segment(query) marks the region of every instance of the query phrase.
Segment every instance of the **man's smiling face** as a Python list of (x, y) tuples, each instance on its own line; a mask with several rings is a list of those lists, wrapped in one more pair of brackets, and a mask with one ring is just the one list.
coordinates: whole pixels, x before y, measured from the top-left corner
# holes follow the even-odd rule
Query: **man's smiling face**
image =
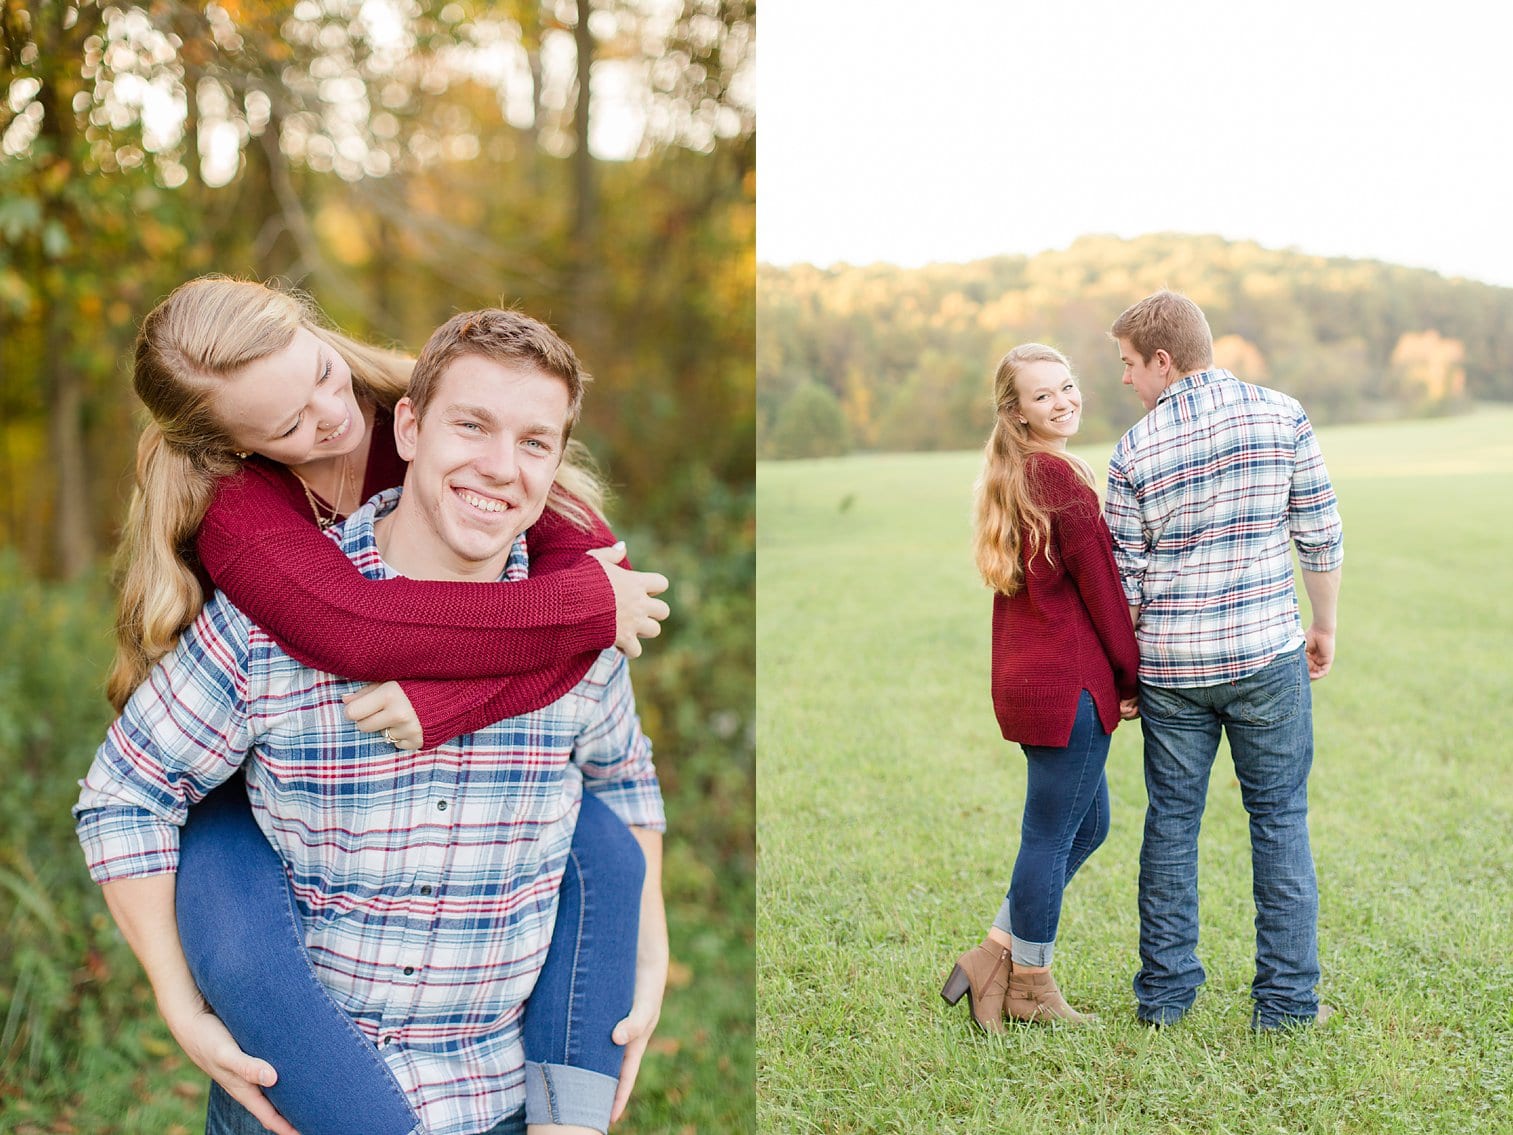
[(441, 572), (429, 578), (497, 578), (515, 539), (541, 516), (563, 454), (570, 398), (566, 382), (525, 362), (501, 362), (478, 355), (464, 355), (452, 361), (437, 379), (423, 418), (417, 420), (407, 398), (395, 408), (395, 430), (400, 456), (410, 462), (400, 506), (413, 514), (429, 532), (433, 549), (405, 548), (407, 561), (423, 555)]

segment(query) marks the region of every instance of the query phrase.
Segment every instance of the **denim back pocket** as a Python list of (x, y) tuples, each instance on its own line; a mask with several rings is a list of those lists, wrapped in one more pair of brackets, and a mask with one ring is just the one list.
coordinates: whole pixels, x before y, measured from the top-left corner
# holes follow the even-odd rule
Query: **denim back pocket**
[(1235, 695), (1224, 706), (1224, 715), (1240, 724), (1267, 727), (1280, 725), (1295, 718), (1303, 707), (1300, 695), (1304, 672), (1300, 651), (1276, 658), (1260, 671), (1234, 683)]

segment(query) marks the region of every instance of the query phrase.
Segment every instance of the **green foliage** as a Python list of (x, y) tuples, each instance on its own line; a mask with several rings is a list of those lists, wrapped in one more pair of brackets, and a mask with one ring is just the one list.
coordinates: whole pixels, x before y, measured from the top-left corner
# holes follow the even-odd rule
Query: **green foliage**
[(1064, 250), (907, 270), (887, 266), (759, 268), (758, 447), (763, 456), (778, 452), (771, 438), (783, 408), (803, 381), (819, 381), (841, 403), (860, 447), (895, 451), (966, 448), (986, 437), (993, 367), (1005, 350), (1022, 341), (1048, 342), (1068, 354), (1085, 387), (1084, 428), (1089, 438), (1112, 438), (1127, 426), (1134, 398), (1120, 387), (1120, 367), (1106, 330), (1125, 307), (1162, 286), (1184, 291), (1203, 306), (1216, 338), (1230, 337), (1239, 377), (1270, 384), (1301, 399), (1318, 421), (1326, 423), (1459, 412), (1474, 400), (1513, 401), (1513, 291), (1377, 262), (1325, 258), (1206, 236), (1158, 234), (1131, 240), (1087, 235)]
[(636, 563), (668, 574), (673, 617), (632, 668), (645, 729), (653, 739), (669, 817), (664, 876), (674, 966), (661, 1022), (624, 1127), (646, 1135), (675, 1131), (735, 1132), (752, 1129), (754, 1110), (755, 699), (754, 682), (754, 488), (734, 494), (715, 485), (690, 485), (702, 508), (674, 538), (658, 538), (633, 527), (624, 532)]
[(850, 429), (839, 402), (826, 387), (811, 381), (806, 381), (795, 389), (783, 405), (768, 440), (771, 457), (802, 458), (840, 455), (850, 451)]
[[(1022, 755), (999, 736), (988, 693), (990, 596), (974, 576), (969, 547), (969, 505), (977, 454), (871, 456), (759, 466), (759, 720), (758, 1127), (761, 1132), (1154, 1135), (1200, 1132), (1216, 1135), (1446, 1135), (1506, 1129), (1513, 1066), (1510, 866), (1513, 778), (1505, 753), (1513, 719), (1506, 660), (1513, 610), (1503, 592), (1513, 535), (1488, 509), (1513, 491), (1513, 410), (1499, 408), (1457, 418), (1325, 428), (1319, 434), (1341, 501), (1347, 544), (1336, 667), (1313, 691), (1317, 746), (1309, 815), (1321, 889), (1322, 996), (1340, 1011), (1323, 1031), (1263, 1039), (1248, 1033), (1254, 938), (1247, 821), (1226, 756), (1216, 762), (1199, 854), (1206, 987), (1182, 1024), (1156, 1033), (1135, 1025), (1130, 981), (1137, 961), (1136, 868), (1144, 802), (1139, 728), (1119, 727), (1109, 759), (1112, 834), (1069, 887), (1058, 934), (1057, 978), (1072, 1004), (1101, 1014), (1094, 1029), (1015, 1028), (1002, 1041), (980, 1037), (937, 993), (956, 955), (979, 940), (997, 910), (1013, 866), (1024, 787)], [(1079, 450), (1098, 469), (1109, 446)]]
[(132, 1002), (131, 982), (106, 977), (130, 974), (136, 963), (116, 936), (87, 877), (81, 879), (82, 862), (68, 813), (84, 770), (110, 716), (98, 687), (110, 650), (107, 590), (98, 578), (63, 586), (44, 586), (27, 577), (13, 552), (2, 552), (0, 560), (0, 744), (0, 775), (7, 787), (0, 801), (0, 821), (7, 835), (0, 852), (0, 932), (9, 947), (0, 958), (0, 1082), (22, 1085), (66, 1082), (83, 1036), (97, 1035)]

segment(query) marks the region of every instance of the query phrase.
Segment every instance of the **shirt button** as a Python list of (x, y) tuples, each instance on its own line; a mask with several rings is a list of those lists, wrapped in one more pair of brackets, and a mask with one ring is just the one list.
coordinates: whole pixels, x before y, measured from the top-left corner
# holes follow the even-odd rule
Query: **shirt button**
[(414, 974), (414, 968), (410, 966), (406, 966), (403, 970), (404, 975), (409, 976)]
[(445, 800), (441, 800), (437, 802), (437, 806), (438, 810), (443, 811), (447, 810), (448, 805)]
[(429, 896), (432, 892), (432, 887), (429, 885), (422, 885), (419, 892), (424, 896)]

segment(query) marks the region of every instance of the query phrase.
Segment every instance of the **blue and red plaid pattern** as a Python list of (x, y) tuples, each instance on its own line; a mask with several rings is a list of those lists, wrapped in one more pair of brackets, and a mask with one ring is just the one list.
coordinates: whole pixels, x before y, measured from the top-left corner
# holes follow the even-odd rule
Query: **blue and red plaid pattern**
[(1137, 628), (1143, 682), (1166, 687), (1197, 687), (1235, 680), (1258, 671), (1273, 657), (1302, 643), (1303, 637), (1289, 545), (1295, 545), (1302, 569), (1323, 572), (1341, 566), (1344, 539), (1335, 496), (1308, 416), (1295, 398), (1238, 380), (1226, 370), (1214, 369), (1185, 377), (1162, 392), (1155, 408), (1124, 434), (1110, 459), (1105, 510), (1126, 599), (1141, 608)]
[[(580, 684), (554, 704), (421, 752), (403, 752), (347, 722), (340, 698), (360, 684), (298, 664), (219, 593), (130, 701), (97, 753), (74, 813), (91, 872), (97, 882), (174, 871), (185, 810), (245, 764), (253, 813), (288, 869), (312, 962), (322, 983), (384, 1055), (432, 1135), (473, 1135), (524, 1104), (521, 1012), (548, 949), (560, 883), (583, 787), (600, 795), (627, 823), (661, 830), (665, 820), (649, 742), (641, 732), (624, 656), (605, 650)], [(398, 499), (391, 489), (354, 514), (338, 534), (344, 550), (370, 578), (392, 575), (377, 554), (372, 522)], [(512, 551), (506, 578), (522, 578), (527, 570), (523, 536)]]

